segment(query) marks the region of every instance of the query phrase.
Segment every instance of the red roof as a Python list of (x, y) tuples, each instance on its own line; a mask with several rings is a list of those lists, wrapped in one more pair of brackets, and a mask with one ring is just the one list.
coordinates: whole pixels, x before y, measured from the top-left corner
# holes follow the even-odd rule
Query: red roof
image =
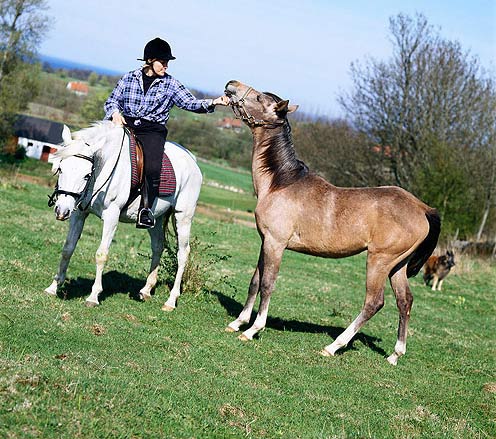
[(223, 118), (216, 123), (216, 126), (223, 128), (241, 128), (242, 126), (242, 121), (238, 119), (226, 117)]
[(88, 93), (89, 89), (88, 85), (84, 83), (80, 82), (69, 82), (67, 86), (68, 89), (72, 91), (81, 93), (86, 94)]

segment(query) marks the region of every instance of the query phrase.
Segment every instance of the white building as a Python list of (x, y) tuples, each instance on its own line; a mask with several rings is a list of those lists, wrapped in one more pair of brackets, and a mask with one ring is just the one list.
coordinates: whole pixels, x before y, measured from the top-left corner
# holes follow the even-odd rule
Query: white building
[(67, 142), (71, 140), (71, 134), (69, 129), (66, 125), (61, 123), (29, 116), (19, 115), (14, 124), (14, 136), (17, 137), (17, 144), (25, 149), (28, 157), (50, 162), (52, 158), (51, 156), (59, 147), (63, 142)]

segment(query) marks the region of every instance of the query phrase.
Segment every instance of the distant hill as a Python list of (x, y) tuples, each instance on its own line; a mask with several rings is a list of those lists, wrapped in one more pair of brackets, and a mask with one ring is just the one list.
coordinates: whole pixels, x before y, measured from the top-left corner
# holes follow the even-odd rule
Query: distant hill
[(76, 69), (92, 71), (101, 74), (114, 76), (117, 75), (121, 75), (125, 72), (120, 72), (113, 70), (108, 69), (101, 67), (84, 64), (73, 61), (63, 59), (45, 55), (40, 54), (39, 59), (41, 63), (45, 63), (49, 65), (55, 69), (61, 68), (66, 69)]

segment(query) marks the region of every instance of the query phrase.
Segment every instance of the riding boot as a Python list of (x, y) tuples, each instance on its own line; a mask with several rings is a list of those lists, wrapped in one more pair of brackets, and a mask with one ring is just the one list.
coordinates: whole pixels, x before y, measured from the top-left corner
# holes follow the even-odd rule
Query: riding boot
[(153, 206), (154, 196), (153, 184), (152, 180), (145, 177), (142, 185), (142, 189), (141, 200), (138, 214), (137, 219), (136, 228), (150, 228), (154, 227), (155, 223), (155, 219), (152, 211), (150, 206)]

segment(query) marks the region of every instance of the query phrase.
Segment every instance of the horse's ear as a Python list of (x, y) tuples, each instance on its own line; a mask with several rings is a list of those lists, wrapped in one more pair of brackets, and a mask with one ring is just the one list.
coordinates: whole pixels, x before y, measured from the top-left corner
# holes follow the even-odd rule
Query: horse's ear
[(296, 111), (297, 110), (299, 106), (297, 105), (289, 105), (288, 108), (288, 113), (292, 113)]
[(289, 105), (289, 100), (283, 100), (277, 103), (275, 108), (276, 112), (285, 113), (291, 113), (295, 111), (298, 107), (298, 105)]
[(72, 138), (70, 130), (68, 126), (64, 124), (62, 132), (62, 137), (63, 143), (67, 144), (71, 142)]

